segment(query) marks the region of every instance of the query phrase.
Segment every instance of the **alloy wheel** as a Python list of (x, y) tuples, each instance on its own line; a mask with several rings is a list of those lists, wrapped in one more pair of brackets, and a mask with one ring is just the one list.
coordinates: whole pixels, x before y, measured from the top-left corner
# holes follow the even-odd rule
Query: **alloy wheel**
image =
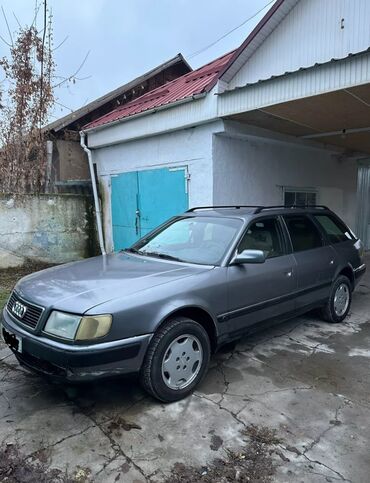
[(180, 390), (189, 386), (197, 376), (201, 368), (203, 360), (203, 352), (201, 343), (197, 337), (189, 334), (185, 334), (180, 336), (173, 340), (167, 349), (163, 358), (162, 365), (162, 374), (163, 380), (167, 387), (174, 390)]

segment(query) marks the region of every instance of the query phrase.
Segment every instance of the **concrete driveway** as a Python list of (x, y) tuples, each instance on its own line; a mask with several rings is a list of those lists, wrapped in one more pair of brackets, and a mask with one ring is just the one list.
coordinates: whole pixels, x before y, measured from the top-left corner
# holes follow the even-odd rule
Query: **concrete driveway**
[(319, 482), (341, 481), (368, 482), (370, 470), (370, 280), (369, 273), (355, 292), (351, 314), (344, 324), (333, 325), (323, 322), (311, 314), (288, 322), (240, 341), (232, 352), (223, 352), (214, 357), (208, 376), (195, 394), (187, 399), (171, 405), (160, 404), (143, 393), (134, 380), (119, 380), (75, 387), (52, 385), (20, 368), (6, 347), (0, 344), (0, 439), (2, 443), (0, 459), (0, 481), (95, 481), (99, 482), (190, 481), (236, 481)]

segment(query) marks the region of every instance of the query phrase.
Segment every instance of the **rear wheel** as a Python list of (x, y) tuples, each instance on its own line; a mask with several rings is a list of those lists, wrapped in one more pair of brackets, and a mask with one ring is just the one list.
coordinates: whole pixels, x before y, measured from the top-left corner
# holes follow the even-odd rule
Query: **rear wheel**
[(182, 317), (178, 317), (170, 320), (163, 325), (154, 335), (147, 352), (140, 375), (141, 383), (145, 390), (158, 399), (164, 402), (171, 402), (179, 400), (189, 395), (203, 378), (207, 370), (210, 357), (210, 343), (208, 335), (204, 328), (194, 320)]
[(350, 280), (346, 276), (342, 275), (335, 280), (332, 286), (329, 298), (326, 305), (321, 310), (322, 319), (332, 323), (338, 323), (343, 321), (347, 315), (350, 309), (352, 298), (352, 288)]

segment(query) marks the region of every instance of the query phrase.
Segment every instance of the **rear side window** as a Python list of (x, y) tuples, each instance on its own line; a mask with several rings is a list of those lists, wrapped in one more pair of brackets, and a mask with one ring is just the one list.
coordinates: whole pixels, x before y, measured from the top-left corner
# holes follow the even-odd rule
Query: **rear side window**
[(265, 254), (266, 258), (271, 258), (283, 255), (285, 253), (280, 234), (280, 229), (277, 218), (270, 218), (268, 219), (262, 219), (255, 222), (250, 225), (240, 243), (238, 249), (238, 253), (248, 249), (253, 249), (262, 250)]
[(352, 240), (353, 238), (349, 230), (345, 225), (345, 224), (338, 220), (334, 217), (329, 215), (315, 215), (315, 218), (319, 223), (323, 229), (331, 243), (339, 243), (345, 241)]
[(320, 247), (323, 245), (321, 235), (319, 231), (315, 225), (307, 216), (303, 215), (298, 215), (294, 216), (290, 216), (284, 217), (289, 232), (293, 247), (293, 250), (297, 252), (302, 251), (308, 250)]

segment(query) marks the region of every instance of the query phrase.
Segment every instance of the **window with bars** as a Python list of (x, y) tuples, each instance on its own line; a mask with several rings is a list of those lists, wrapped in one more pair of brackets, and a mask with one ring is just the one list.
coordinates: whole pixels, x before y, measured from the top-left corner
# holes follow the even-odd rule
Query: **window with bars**
[(300, 206), (309, 205), (317, 205), (318, 192), (314, 190), (301, 189), (291, 188), (284, 188), (284, 206), (291, 206), (296, 205)]

